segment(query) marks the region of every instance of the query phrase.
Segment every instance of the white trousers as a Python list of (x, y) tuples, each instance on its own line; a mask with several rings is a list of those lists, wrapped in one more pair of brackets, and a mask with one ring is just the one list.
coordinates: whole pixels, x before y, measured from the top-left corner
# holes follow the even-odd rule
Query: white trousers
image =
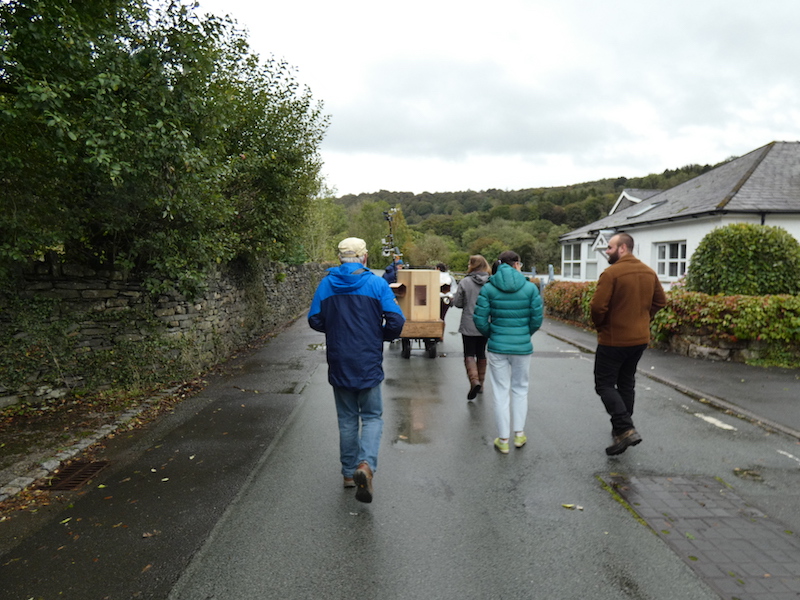
[(499, 354), (487, 352), (488, 374), (493, 396), (497, 430), (500, 438), (509, 438), (513, 427), (514, 432), (524, 431), (528, 407), (529, 374), (531, 362), (531, 355), (521, 355)]

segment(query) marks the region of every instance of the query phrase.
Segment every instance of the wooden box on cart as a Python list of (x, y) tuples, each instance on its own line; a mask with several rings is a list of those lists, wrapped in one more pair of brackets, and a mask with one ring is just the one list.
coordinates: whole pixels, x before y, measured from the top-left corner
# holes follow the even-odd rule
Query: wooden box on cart
[(397, 283), (393, 286), (396, 298), (407, 321), (423, 322), (440, 320), (440, 271), (431, 269), (402, 269), (397, 272)]
[(391, 284), (397, 300), (406, 319), (403, 329), (400, 335), (402, 346), (402, 358), (410, 358), (412, 340), (417, 340), (422, 342), (429, 357), (434, 359), (437, 355), (436, 350), (436, 344), (444, 336), (444, 322), (440, 317), (440, 271), (431, 269), (403, 269), (397, 272), (397, 283)]

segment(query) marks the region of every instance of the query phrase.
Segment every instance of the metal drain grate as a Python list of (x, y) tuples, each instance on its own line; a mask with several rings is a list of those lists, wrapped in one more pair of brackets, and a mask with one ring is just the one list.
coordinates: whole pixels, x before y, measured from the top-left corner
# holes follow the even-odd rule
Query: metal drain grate
[(89, 481), (102, 470), (109, 465), (109, 461), (75, 461), (59, 471), (54, 478), (44, 484), (39, 488), (54, 491), (70, 491), (75, 490)]

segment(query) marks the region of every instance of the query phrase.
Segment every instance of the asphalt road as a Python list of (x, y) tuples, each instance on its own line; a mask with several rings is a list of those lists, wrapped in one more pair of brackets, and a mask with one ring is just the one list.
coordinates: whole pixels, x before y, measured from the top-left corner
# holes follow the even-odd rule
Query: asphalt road
[(434, 360), (415, 347), (409, 360), (401, 358), (399, 344), (386, 347), (385, 428), (373, 504), (360, 504), (341, 486), (335, 413), (324, 360), (323, 336), (310, 330), (303, 318), (260, 350), (230, 363), (229, 372), (154, 427), (112, 440), (102, 456), (112, 464), (82, 489), (62, 495), (65, 501), (0, 531), (0, 589), (8, 600), (167, 598), (171, 600), (337, 598), (496, 598), (702, 600), (719, 597), (692, 568), (602, 485), (613, 476), (637, 477), (699, 475), (714, 478), (791, 530), (800, 531), (800, 458), (797, 440), (717, 411), (661, 383), (639, 378), (636, 422), (645, 442), (618, 457), (608, 458), (602, 450), (609, 442), (609, 424), (592, 384), (592, 356), (544, 332), (535, 334), (527, 446), (504, 457), (491, 448), (495, 433), (490, 390), (469, 406), (457, 321), (461, 311), (450, 310), (445, 341)]

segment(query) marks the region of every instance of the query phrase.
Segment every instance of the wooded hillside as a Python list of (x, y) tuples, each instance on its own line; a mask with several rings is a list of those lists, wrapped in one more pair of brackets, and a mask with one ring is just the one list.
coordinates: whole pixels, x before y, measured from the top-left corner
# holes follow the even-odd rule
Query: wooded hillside
[(560, 251), (557, 243), (558, 235), (605, 217), (623, 189), (668, 189), (713, 169), (716, 165), (688, 165), (680, 168), (642, 177), (607, 179), (561, 187), (534, 188), (511, 191), (496, 189), (439, 193), (421, 193), (382, 191), (340, 197), (335, 200), (351, 217), (349, 223), (355, 223), (359, 214), (366, 210), (373, 212), (381, 206), (400, 208), (410, 232), (401, 249), (415, 263), (448, 262), (453, 269), (462, 270), (470, 254), (480, 253), (491, 261), (502, 251), (511, 247), (520, 253), (526, 266), (545, 273), (549, 264), (559, 267)]

